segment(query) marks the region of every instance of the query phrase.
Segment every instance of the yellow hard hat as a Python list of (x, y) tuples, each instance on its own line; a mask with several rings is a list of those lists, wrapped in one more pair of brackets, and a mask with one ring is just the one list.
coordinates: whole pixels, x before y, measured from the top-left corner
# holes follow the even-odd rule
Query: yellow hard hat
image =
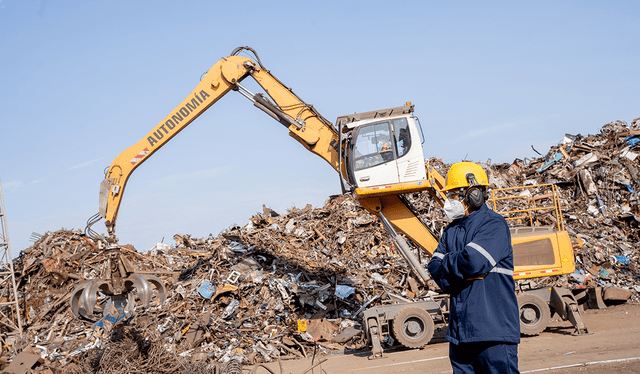
[(452, 165), (447, 174), (445, 181), (445, 187), (442, 191), (447, 191), (459, 188), (465, 188), (470, 186), (469, 177), (468, 179), (469, 174), (473, 175), (477, 184), (475, 185), (489, 186), (488, 178), (481, 166), (471, 162), (460, 162)]

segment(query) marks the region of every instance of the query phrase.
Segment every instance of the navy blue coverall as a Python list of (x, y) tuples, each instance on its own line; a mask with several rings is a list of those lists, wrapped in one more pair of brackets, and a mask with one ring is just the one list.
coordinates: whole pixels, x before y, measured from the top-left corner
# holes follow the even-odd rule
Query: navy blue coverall
[(466, 216), (451, 222), (445, 229), (438, 246), (427, 267), (432, 277), (442, 290), (450, 295), (450, 314), (446, 340), (450, 342), (450, 358), (454, 373), (518, 373), (517, 360), (517, 345), (520, 341), (519, 310), (515, 293), (515, 284), (513, 278), (513, 253), (508, 225), (502, 216), (483, 205), (482, 207)]

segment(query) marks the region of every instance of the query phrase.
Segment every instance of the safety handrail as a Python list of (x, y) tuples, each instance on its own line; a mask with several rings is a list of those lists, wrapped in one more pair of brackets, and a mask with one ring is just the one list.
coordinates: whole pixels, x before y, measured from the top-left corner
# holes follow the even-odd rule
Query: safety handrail
[[(564, 231), (564, 225), (557, 188), (557, 186), (552, 184), (541, 184), (525, 186), (500, 188), (491, 190), (488, 201), (492, 204), (493, 210), (504, 216), (507, 221), (528, 221), (528, 226), (541, 226), (538, 217), (542, 213), (551, 212), (558, 230)], [(528, 194), (523, 192), (528, 190)]]

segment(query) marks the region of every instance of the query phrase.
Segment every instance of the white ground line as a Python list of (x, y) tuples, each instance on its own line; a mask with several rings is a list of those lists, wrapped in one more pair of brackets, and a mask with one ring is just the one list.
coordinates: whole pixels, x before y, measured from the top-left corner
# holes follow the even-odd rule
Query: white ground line
[(443, 356), (441, 357), (437, 357), (418, 360), (409, 361), (403, 362), (399, 362), (395, 363), (376, 366), (369, 366), (362, 368), (354, 369), (350, 371), (354, 372), (360, 370), (368, 370), (378, 368), (396, 366), (401, 365), (405, 365), (415, 363), (430, 361), (443, 359), (447, 359), (448, 361), (449, 357), (447, 356)]
[[(573, 367), (585, 366), (598, 364), (602, 364), (624, 362), (629, 361), (640, 360), (640, 357), (631, 357), (633, 358), (615, 359), (589, 362), (567, 365), (544, 368), (524, 371), (520, 371), (521, 374), (539, 372), (553, 370), (563, 369)], [(424, 362), (443, 359), (449, 359), (449, 356), (444, 356), (440, 357), (430, 358), (425, 359), (403, 362), (374, 366), (370, 366), (351, 370), (351, 372), (354, 372), (362, 370), (367, 370), (379, 368), (410, 364), (415, 363)]]
[(588, 362), (575, 364), (567, 365), (552, 367), (539, 369), (524, 371), (520, 371), (521, 374), (527, 373), (531, 373), (544, 371), (561, 369), (573, 367), (593, 365), (596, 364), (602, 364), (622, 362), (629, 361), (640, 360), (640, 357), (631, 357), (633, 358), (617, 359), (598, 361)]

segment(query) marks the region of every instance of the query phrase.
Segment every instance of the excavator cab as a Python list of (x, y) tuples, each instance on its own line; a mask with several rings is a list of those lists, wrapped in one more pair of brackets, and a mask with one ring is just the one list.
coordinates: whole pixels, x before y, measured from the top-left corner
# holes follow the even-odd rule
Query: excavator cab
[[(419, 135), (416, 140), (412, 139), (411, 128), (416, 129), (415, 123), (411, 115), (381, 120), (376, 120), (358, 124), (354, 130), (354, 138), (351, 149), (350, 168), (353, 172), (354, 181), (358, 187), (367, 187), (426, 179), (422, 149), (419, 142)], [(413, 135), (417, 135), (417, 131), (413, 131)]]
[(384, 194), (392, 191), (396, 194), (409, 192), (428, 188), (426, 169), (422, 149), (419, 128), (413, 115), (413, 106), (409, 103), (405, 106), (338, 117), (336, 122), (343, 142), (345, 168), (347, 172), (347, 182), (356, 195), (369, 195)]

